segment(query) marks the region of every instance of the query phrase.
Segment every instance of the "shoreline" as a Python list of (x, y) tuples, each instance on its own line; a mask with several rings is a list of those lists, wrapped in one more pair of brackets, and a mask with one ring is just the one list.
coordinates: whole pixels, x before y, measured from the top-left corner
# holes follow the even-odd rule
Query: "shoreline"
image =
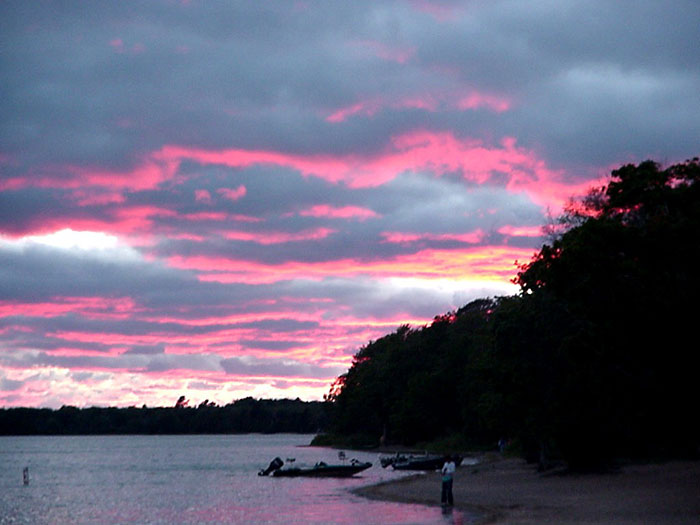
[[(476, 517), (475, 523), (519, 524), (523, 525), (573, 523), (659, 523), (679, 525), (700, 523), (700, 461), (675, 461), (664, 463), (631, 464), (611, 473), (578, 474), (557, 472), (537, 473), (535, 467), (519, 459), (503, 458), (490, 458), (479, 464), (462, 466), (457, 469), (454, 485), (455, 508)], [(369, 499), (440, 506), (440, 475), (435, 472), (426, 472), (400, 479), (353, 489), (352, 493)]]
[[(422, 505), (433, 507), (440, 507), (440, 477), (432, 473), (419, 473), (396, 480), (387, 481), (350, 490), (352, 494), (371, 500)], [(468, 523), (480, 524), (495, 524), (500, 516), (495, 510), (479, 505), (474, 505), (456, 501), (454, 508), (466, 513), (475, 520)], [(417, 495), (420, 490), (421, 494)]]

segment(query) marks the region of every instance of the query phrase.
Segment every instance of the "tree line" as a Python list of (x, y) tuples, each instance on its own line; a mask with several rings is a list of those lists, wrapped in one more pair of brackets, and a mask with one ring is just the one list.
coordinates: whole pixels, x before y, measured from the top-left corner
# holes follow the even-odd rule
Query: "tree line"
[(335, 381), (327, 396), (332, 416), (326, 442), (349, 441), (370, 446), (380, 442), (410, 445), (433, 442), (465, 447), (490, 447), (503, 438), (528, 459), (544, 463), (555, 458), (564, 460), (573, 468), (593, 468), (620, 458), (697, 456), (700, 442), (697, 421), (696, 327), (700, 294), (697, 266), (700, 259), (700, 166), (697, 158), (664, 169), (652, 160), (613, 170), (607, 184), (570, 203), (540, 251), (527, 263), (519, 265), (514, 281), (521, 289), (515, 296), (476, 300), (456, 311), (437, 316), (431, 324), (420, 328), (403, 327), (359, 349), (349, 370)]
[(225, 434), (248, 433), (317, 433), (327, 425), (326, 408), (322, 402), (308, 402), (286, 399), (277, 400), (245, 398), (221, 407), (207, 400), (196, 407), (189, 407), (182, 396), (174, 407), (147, 408), (129, 407), (125, 408), (103, 407), (78, 408), (71, 406), (64, 406), (57, 410), (45, 408), (14, 408), (0, 409), (0, 435), (54, 435), (115, 434)]

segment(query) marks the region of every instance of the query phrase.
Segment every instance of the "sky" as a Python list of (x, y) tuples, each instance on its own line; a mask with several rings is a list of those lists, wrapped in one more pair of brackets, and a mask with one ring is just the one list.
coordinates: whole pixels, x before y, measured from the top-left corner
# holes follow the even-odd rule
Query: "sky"
[(207, 399), (222, 405), (244, 397), (321, 399), (361, 347), (407, 323), (417, 328), (478, 298), (516, 294), (517, 263), (528, 262), (546, 240), (543, 231), (571, 199), (604, 182), (613, 168), (650, 158), (666, 165), (699, 155), (700, 146), (700, 2), (643, 0), (287, 1), (5, 1), (0, 2), (0, 406), (172, 406), (181, 394), (194, 406)]

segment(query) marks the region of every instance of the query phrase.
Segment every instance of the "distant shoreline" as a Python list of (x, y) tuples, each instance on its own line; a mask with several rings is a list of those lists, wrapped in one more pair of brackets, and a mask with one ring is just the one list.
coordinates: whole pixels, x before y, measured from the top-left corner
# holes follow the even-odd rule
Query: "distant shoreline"
[[(476, 465), (460, 467), (457, 472), (454, 488), (456, 508), (478, 517), (478, 523), (527, 524), (554, 524), (578, 522), (593, 523), (634, 523), (697, 524), (700, 516), (700, 499), (697, 494), (700, 483), (700, 461), (675, 461), (666, 463), (629, 465), (614, 473), (604, 474), (566, 474), (560, 473), (538, 474), (533, 466), (518, 459), (495, 459)], [(440, 505), (440, 478), (438, 473), (431, 472), (402, 479), (354, 489), (354, 494), (371, 499), (430, 505)]]
[(265, 434), (282, 433), (316, 434), (328, 423), (324, 402), (286, 399), (262, 399), (244, 398), (222, 406), (206, 401), (191, 407), (185, 405), (188, 400), (171, 407), (82, 407), (64, 406), (59, 409), (20, 407), (0, 408), (0, 435), (24, 436), (39, 435), (184, 435), (205, 434), (218, 435), (258, 433)]

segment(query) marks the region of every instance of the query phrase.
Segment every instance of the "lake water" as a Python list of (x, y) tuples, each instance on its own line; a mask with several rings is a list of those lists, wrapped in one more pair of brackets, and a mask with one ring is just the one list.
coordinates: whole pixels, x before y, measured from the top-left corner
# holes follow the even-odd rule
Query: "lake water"
[[(60, 436), (0, 437), (0, 524), (179, 524), (220, 523), (285, 524), (289, 523), (320, 524), (446, 524), (469, 523), (474, 518), (457, 511), (444, 515), (439, 507), (373, 501), (351, 494), (353, 488), (401, 477), (407, 474), (381, 468), (376, 453), (346, 451), (348, 458), (374, 462), (373, 467), (350, 479), (277, 478), (257, 476), (257, 472), (277, 456), (296, 459), (296, 465), (311, 465), (319, 461), (339, 463), (336, 450), (306, 446), (314, 436), (278, 435), (119, 436)], [(29, 468), (30, 482), (25, 487), (22, 477), (24, 466)], [(440, 487), (435, 486), (437, 500)]]

